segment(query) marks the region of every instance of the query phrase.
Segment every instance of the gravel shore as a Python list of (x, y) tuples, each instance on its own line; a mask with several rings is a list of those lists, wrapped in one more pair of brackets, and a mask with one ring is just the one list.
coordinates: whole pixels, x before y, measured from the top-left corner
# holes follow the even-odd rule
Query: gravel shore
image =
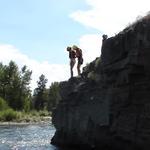
[(42, 117), (42, 119), (41, 120), (27, 121), (23, 121), (19, 122), (15, 121), (5, 122), (0, 122), (0, 126), (11, 126), (9, 125), (13, 126), (11, 125), (17, 126), (15, 125), (19, 126), (20, 124), (20, 126), (25, 125), (30, 125), (43, 124), (51, 123), (51, 117)]

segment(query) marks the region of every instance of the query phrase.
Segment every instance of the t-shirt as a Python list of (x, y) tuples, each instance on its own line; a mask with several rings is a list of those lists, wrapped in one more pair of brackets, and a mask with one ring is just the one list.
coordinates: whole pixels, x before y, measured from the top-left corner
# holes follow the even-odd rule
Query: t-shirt
[(72, 58), (76, 58), (76, 54), (75, 51), (71, 50), (70, 52), (69, 50), (69, 58), (72, 59)]

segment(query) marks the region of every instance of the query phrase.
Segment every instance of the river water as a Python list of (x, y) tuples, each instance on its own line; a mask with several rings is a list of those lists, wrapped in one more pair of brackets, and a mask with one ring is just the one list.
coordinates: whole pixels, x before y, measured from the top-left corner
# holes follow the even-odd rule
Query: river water
[(16, 126), (12, 125), (8, 126), (0, 126), (0, 150), (58, 150), (58, 149), (50, 144), (50, 141), (55, 131), (54, 127), (50, 124), (45, 124), (41, 125), (22, 125)]

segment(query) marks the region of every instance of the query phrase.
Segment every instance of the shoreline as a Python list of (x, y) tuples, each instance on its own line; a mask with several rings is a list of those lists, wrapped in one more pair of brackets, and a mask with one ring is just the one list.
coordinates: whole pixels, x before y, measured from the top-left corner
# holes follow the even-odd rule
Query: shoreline
[(0, 126), (16, 126), (31, 125), (41, 125), (51, 123), (51, 117), (42, 117), (42, 119), (37, 121), (30, 121), (32, 120), (28, 121), (24, 121), (26, 120), (20, 121), (11, 121), (9, 122), (10, 121), (4, 122), (6, 121), (2, 122), (4, 121), (0, 121)]

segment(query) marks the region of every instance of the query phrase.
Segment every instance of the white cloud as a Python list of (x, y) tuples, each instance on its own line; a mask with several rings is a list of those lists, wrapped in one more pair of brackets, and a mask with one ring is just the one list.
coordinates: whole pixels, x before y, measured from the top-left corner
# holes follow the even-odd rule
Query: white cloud
[(130, 23), (131, 23), (135, 20), (137, 16), (142, 15), (143, 15), (149, 11), (149, 9), (150, 1), (148, 0), (125, 0), (127, 1), (115, 0), (112, 1), (108, 0), (86, 0), (87, 3), (90, 7), (90, 9), (85, 11), (80, 10), (75, 12), (70, 15), (75, 21), (77, 21), (86, 26), (91, 27), (109, 35), (110, 36), (115, 34), (116, 33), (117, 33), (123, 29)]
[(79, 43), (80, 48), (83, 50), (84, 64), (85, 66), (87, 62), (88, 63), (94, 60), (95, 58), (100, 56), (101, 50), (101, 36), (97, 34), (88, 34), (90, 35), (85, 35), (80, 38)]
[(20, 68), (25, 65), (27, 65), (28, 68), (33, 71), (32, 76), (31, 88), (33, 89), (38, 86), (36, 82), (39, 80), (39, 76), (42, 74), (44, 74), (48, 80), (48, 82), (47, 86), (48, 86), (52, 83), (51, 82), (57, 81), (61, 81), (66, 80), (68, 79), (70, 74), (69, 70), (69, 66), (64, 64), (50, 64), (46, 61), (42, 62), (37, 62), (39, 61), (31, 59), (26, 55), (21, 53), (18, 49), (11, 45), (10, 45), (2, 44), (4, 45), (0, 45), (0, 62), (5, 63), (3, 64), (8, 64), (10, 60), (12, 60), (16, 62), (19, 67)]
[(138, 16), (142, 16), (146, 14), (149, 10), (150, 1), (148, 0), (128, 0), (124, 1), (120, 0), (86, 0), (86, 3), (90, 6), (88, 10), (79, 10), (75, 12), (73, 12), (70, 16), (72, 19), (87, 27), (89, 27), (97, 30), (99, 34), (93, 35), (84, 35), (80, 38), (79, 42), (79, 46), (83, 49), (85, 60), (85, 62), (89, 62), (93, 60), (97, 57), (100, 56), (101, 44), (101, 35), (106, 33), (109, 37), (114, 35), (118, 33), (118, 32), (122, 30), (131, 23), (135, 21)]

